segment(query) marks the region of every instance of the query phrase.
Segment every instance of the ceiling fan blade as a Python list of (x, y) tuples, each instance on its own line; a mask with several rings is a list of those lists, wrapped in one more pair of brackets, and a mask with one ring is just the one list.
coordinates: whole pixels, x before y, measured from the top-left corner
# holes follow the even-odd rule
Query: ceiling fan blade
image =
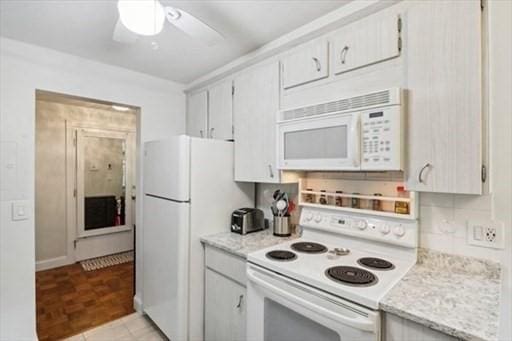
[(113, 36), (113, 40), (120, 43), (128, 44), (132, 44), (136, 42), (139, 36), (135, 33), (126, 28), (122, 23), (120, 19), (119, 18), (114, 29)]
[(169, 22), (187, 34), (202, 41), (209, 46), (215, 45), (223, 41), (224, 37), (218, 32), (197, 18), (186, 12), (180, 9), (170, 7), (166, 7), (165, 10), (166, 16)]

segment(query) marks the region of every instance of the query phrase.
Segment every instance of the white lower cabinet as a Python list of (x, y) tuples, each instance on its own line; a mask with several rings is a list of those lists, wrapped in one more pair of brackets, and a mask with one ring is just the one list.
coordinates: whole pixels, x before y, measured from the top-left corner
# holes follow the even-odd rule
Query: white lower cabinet
[(246, 288), (225, 276), (207, 268), (206, 271), (206, 289), (205, 312), (205, 340), (210, 341), (234, 341), (245, 340), (246, 314)]
[(245, 267), (246, 263), (245, 259), (229, 254), (217, 248), (206, 246), (205, 259), (206, 268), (205, 271), (205, 302), (204, 306), (205, 326), (205, 341), (241, 341), (246, 339), (246, 306)]
[(404, 319), (398, 316), (384, 312), (382, 324), (383, 328), (382, 333), (382, 341), (455, 341), (459, 339), (451, 336), (412, 321)]

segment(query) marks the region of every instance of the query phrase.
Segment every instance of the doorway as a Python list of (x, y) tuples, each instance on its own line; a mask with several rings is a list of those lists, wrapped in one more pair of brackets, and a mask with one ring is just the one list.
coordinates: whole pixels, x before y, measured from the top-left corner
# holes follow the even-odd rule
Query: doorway
[(134, 237), (135, 225), (135, 193), (138, 107), (82, 98), (38, 90), (36, 94), (36, 288), (37, 328), (39, 340), (57, 340), (74, 335), (129, 314), (133, 313), (133, 297), (135, 293)]

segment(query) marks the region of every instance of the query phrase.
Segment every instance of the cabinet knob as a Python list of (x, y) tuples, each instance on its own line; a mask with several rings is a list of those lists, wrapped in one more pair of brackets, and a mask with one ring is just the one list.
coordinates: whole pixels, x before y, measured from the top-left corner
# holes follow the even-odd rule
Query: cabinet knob
[(321, 65), (319, 59), (315, 57), (312, 58), (315, 63), (317, 72), (320, 72), (321, 70)]
[(213, 138), (214, 128), (211, 128), (210, 131), (210, 138)]
[(244, 295), (240, 295), (239, 298), (238, 303), (236, 307), (237, 308), (241, 308)]
[(204, 133), (203, 130), (198, 131), (200, 132), (200, 137), (203, 138), (204, 137)]
[(423, 179), (423, 175), (424, 171), (430, 167), (432, 166), (430, 165), (432, 164), (428, 163), (424, 165), (421, 169), (419, 173), (418, 178), (419, 183), (424, 183)]
[(272, 165), (270, 164), (268, 165), (269, 173), (270, 177), (273, 178), (274, 178), (274, 174), (273, 172)]
[(341, 51), (340, 54), (341, 64), (345, 64), (346, 60), (346, 55), (349, 49), (349, 46), (345, 46)]

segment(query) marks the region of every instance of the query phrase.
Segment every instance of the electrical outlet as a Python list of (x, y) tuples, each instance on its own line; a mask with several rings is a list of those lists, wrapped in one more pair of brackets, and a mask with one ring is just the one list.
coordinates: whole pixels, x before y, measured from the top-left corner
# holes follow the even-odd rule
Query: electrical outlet
[(495, 242), (496, 244), (496, 238), (497, 234), (496, 232), (496, 228), (491, 226), (489, 226), (485, 228), (485, 238), (486, 242), (494, 244)]
[(468, 221), (467, 228), (467, 238), (468, 244), (473, 245), (479, 246), (499, 249), (503, 248), (504, 232), (504, 225), (502, 222), (494, 221)]

